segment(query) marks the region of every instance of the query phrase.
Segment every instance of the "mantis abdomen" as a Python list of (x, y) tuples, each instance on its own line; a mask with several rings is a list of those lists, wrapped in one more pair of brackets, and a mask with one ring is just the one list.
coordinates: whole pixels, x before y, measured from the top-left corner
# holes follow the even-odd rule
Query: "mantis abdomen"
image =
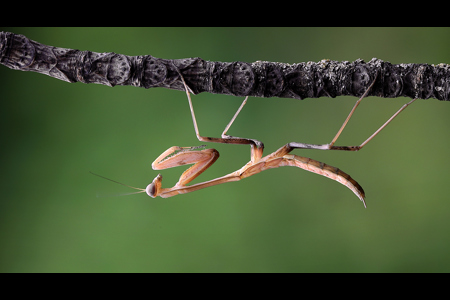
[(327, 177), (344, 185), (354, 192), (354, 193), (364, 204), (365, 207), (365, 193), (362, 187), (349, 175), (338, 168), (329, 165), (310, 158), (294, 155), (284, 155), (284, 156), (266, 161), (262, 161), (250, 167), (242, 172), (240, 178), (248, 177), (268, 169), (281, 167), (282, 166), (293, 166)]

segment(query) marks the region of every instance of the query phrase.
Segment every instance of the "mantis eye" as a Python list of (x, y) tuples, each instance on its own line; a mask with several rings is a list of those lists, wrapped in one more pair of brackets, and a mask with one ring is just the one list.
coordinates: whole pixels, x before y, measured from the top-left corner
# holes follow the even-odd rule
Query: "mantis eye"
[(148, 195), (153, 198), (154, 198), (158, 196), (160, 192), (161, 186), (162, 177), (161, 174), (158, 174), (154, 179), (151, 184), (148, 185), (145, 190)]
[(147, 186), (145, 192), (146, 190), (146, 192), (150, 197), (155, 198), (156, 196), (155, 197), (156, 191), (155, 185), (153, 182)]

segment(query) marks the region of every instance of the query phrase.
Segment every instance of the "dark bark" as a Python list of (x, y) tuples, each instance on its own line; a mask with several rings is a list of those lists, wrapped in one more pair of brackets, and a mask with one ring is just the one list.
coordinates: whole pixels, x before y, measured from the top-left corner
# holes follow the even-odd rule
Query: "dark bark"
[(150, 55), (134, 56), (112, 53), (99, 53), (48, 46), (31, 40), (22, 35), (0, 31), (0, 63), (12, 69), (39, 72), (67, 82), (97, 83), (110, 86), (121, 85), (129, 85), (147, 88), (162, 87), (184, 91), (181, 74), (192, 92), (196, 94), (203, 92), (241, 96), (272, 97), (280, 97), (301, 99), (308, 98), (316, 98), (324, 96), (333, 97), (344, 95), (361, 96), (372, 82), (377, 79), (368, 95), (390, 98), (403, 96), (424, 99), (433, 98), (446, 101), (450, 100), (450, 66), (446, 64), (433, 65), (423, 64), (400, 64), (396, 65), (374, 58), (367, 63), (360, 59), (353, 62), (324, 60), (317, 63), (312, 62), (291, 64), (261, 61), (252, 63), (240, 62), (218, 62), (206, 61), (200, 58), (172, 59), (155, 58)]

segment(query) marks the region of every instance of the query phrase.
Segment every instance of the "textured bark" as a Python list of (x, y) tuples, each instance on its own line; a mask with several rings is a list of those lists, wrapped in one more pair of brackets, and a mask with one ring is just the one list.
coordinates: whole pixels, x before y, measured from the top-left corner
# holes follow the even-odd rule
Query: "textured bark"
[(197, 94), (203, 92), (241, 96), (303, 98), (334, 97), (344, 95), (361, 96), (372, 82), (377, 79), (368, 95), (389, 98), (404, 96), (423, 99), (433, 98), (446, 101), (450, 100), (450, 66), (446, 64), (433, 65), (423, 64), (400, 64), (396, 65), (374, 58), (367, 63), (360, 59), (353, 62), (325, 60), (316, 63), (312, 62), (291, 64), (262, 61), (252, 63), (240, 62), (218, 62), (206, 61), (200, 58), (172, 59), (155, 58), (150, 55), (130, 56), (111, 52), (100, 53), (48, 46), (31, 40), (22, 35), (6, 32), (0, 32), (0, 63), (12, 69), (39, 72), (69, 82), (97, 83), (110, 86), (121, 85), (129, 85), (147, 88), (162, 87), (184, 91), (181, 75), (193, 93)]

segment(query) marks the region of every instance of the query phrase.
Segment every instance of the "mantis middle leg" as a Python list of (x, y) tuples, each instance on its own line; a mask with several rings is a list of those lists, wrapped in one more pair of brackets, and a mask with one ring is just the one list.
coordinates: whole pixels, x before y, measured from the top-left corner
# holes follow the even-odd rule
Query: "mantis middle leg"
[(231, 136), (226, 134), (228, 130), (246, 103), (249, 96), (246, 97), (231, 120), (225, 128), (220, 138), (210, 137), (205, 137), (200, 135), (195, 115), (189, 88), (185, 82), (183, 76), (180, 74), (181, 79), (184, 85), (188, 100), (192, 118), (196, 135), (199, 141), (208, 142), (212, 142), (230, 144), (249, 144), (251, 147), (251, 162), (255, 163), (256, 162), (261, 159), (262, 155), (263, 155), (264, 145), (261, 141), (254, 139), (244, 138)]

